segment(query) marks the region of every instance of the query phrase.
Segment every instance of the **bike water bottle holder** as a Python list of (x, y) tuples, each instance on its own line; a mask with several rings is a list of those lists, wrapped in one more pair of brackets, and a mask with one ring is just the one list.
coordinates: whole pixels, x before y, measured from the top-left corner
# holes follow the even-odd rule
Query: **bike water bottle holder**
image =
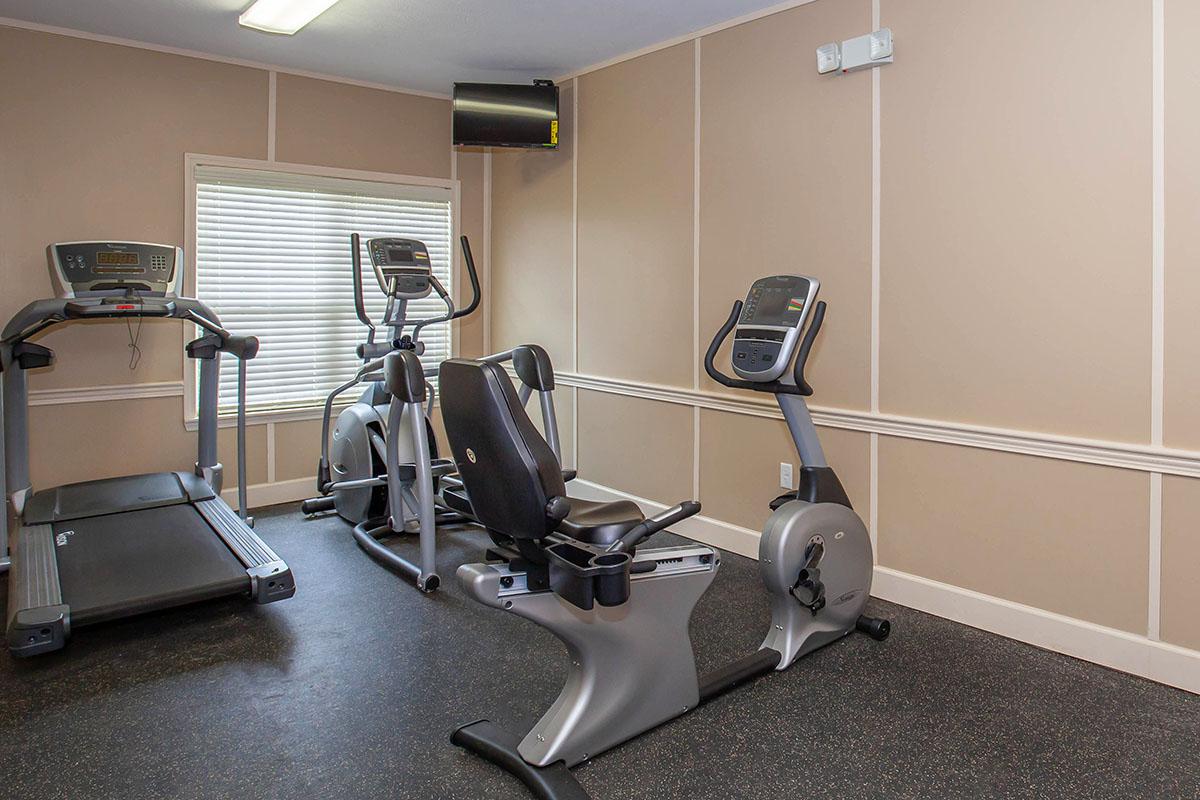
[(623, 552), (612, 552), (577, 541), (560, 541), (546, 548), (549, 565), (549, 578), (551, 591), (583, 610), (591, 610), (595, 603), (607, 607), (619, 605), (627, 601), (630, 593), (630, 570), (633, 556)]

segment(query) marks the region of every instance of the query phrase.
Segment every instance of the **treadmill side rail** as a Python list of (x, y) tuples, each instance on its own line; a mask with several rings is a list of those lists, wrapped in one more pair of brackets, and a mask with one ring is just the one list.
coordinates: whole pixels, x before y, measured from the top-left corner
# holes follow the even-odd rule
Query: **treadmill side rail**
[(13, 538), (13, 568), (9, 578), (7, 636), (10, 651), (16, 656), (30, 656), (61, 649), (69, 636), (70, 622), (70, 608), (63, 602), (52, 526), (44, 524), (20, 527)]
[(288, 566), (253, 530), (248, 527), (223, 499), (215, 498), (196, 502), (195, 507), (226, 545), (246, 567), (250, 583), (250, 598), (260, 604), (264, 604), (290, 598), (295, 594), (295, 582)]

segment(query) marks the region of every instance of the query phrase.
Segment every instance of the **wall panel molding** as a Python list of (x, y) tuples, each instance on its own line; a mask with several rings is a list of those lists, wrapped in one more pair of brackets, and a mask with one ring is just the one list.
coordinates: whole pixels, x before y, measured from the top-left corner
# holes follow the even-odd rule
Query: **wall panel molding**
[[(1160, 447), (1164, 444), (1164, 425), (1166, 410), (1166, 380), (1165, 361), (1166, 339), (1166, 152), (1165, 83), (1166, 70), (1165, 53), (1165, 0), (1152, 0), (1152, 152), (1151, 339), (1151, 360), (1150, 435), (1152, 445)], [(1148, 610), (1147, 630), (1149, 638), (1156, 641), (1160, 638), (1162, 597), (1162, 525), (1163, 509), (1162, 474), (1152, 473), (1150, 479)]]
[[(874, 412), (812, 406), (813, 418), (818, 425), (875, 434), (993, 450), (1153, 473), (1200, 477), (1200, 452), (1140, 444), (1062, 436), (1047, 433), (988, 427), (948, 421), (917, 418)], [(560, 373), (555, 376), (561, 385), (727, 412), (782, 420), (782, 415), (775, 404), (764, 400), (730, 396), (705, 391), (576, 373)]]
[(119, 384), (115, 385), (29, 390), (29, 406), (49, 406), (153, 398), (182, 397), (184, 393), (184, 385), (182, 381), (169, 381), (134, 384)]

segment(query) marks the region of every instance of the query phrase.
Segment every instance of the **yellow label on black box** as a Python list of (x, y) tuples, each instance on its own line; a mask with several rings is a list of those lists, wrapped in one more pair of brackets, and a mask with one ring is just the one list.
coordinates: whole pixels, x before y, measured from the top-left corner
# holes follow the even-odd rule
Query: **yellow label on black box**
[(559, 124), (558, 120), (551, 121), (550, 136), (550, 145), (558, 145), (558, 136)]

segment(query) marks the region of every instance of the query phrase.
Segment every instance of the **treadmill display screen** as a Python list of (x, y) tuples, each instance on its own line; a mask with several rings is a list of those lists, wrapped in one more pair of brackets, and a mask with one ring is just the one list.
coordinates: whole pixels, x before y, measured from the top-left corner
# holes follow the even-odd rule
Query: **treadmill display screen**
[(408, 248), (388, 248), (387, 253), (388, 263), (411, 263), (413, 260), (413, 251)]
[(115, 266), (120, 265), (131, 266), (135, 266), (140, 263), (139, 254), (136, 252), (101, 251), (96, 253), (96, 263), (99, 265), (108, 265)]

